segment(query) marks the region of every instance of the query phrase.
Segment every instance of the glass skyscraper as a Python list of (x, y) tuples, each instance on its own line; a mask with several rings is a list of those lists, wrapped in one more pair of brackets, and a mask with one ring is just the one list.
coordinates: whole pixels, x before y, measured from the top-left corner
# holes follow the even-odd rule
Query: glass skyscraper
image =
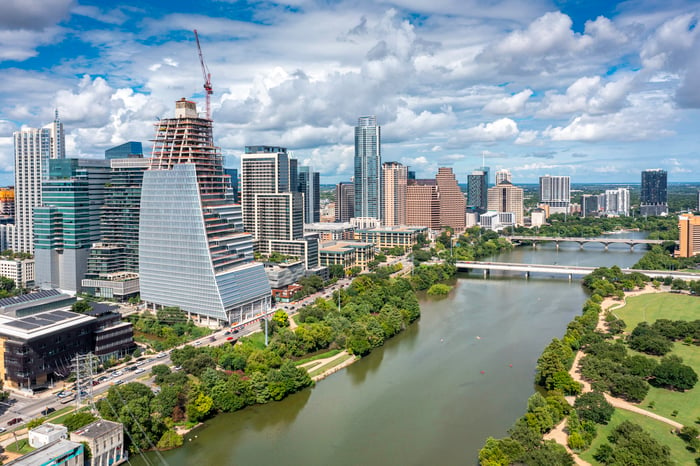
[(176, 117), (158, 121), (151, 166), (144, 176), (142, 191), (139, 236), (139, 269), (141, 297), (145, 302), (162, 306), (177, 306), (189, 313), (225, 324), (243, 320), (269, 309), (271, 302), (271, 291), (263, 266), (253, 261), (253, 244), (251, 235), (244, 232), (240, 205), (233, 203), (229, 179), (224, 171), (220, 149), (213, 144), (212, 120), (199, 118), (194, 102), (183, 99), (176, 103)]
[(320, 177), (319, 172), (312, 171), (310, 167), (306, 166), (298, 167), (298, 191), (304, 194), (304, 222), (309, 223), (320, 222)]
[(640, 208), (640, 214), (646, 216), (650, 215), (654, 216), (668, 214), (667, 193), (667, 171), (660, 169), (649, 169), (643, 171), (641, 179)]
[(467, 205), (476, 209), (480, 212), (486, 212), (488, 201), (488, 173), (480, 169), (479, 170), (475, 170), (468, 176), (467, 199)]
[(359, 117), (358, 124), (355, 128), (355, 148), (354, 169), (355, 199), (354, 216), (381, 219), (381, 147), (380, 128), (377, 124), (375, 116)]

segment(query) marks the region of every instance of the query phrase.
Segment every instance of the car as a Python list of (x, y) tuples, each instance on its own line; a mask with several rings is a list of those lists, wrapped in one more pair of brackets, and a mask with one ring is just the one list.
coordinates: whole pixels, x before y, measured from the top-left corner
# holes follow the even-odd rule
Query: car
[(210, 339), (209, 340), (213, 342), (214, 341), (217, 339), (213, 336), (212, 336), (208, 338)]
[(234, 331), (233, 329), (233, 333), (239, 333), (239, 329), (235, 329)]
[(197, 346), (201, 345), (202, 342), (199, 340), (195, 341), (193, 344), (195, 345), (193, 346)]
[(3, 427), (0, 427), (0, 433), (2, 433), (6, 431), (7, 430)]
[(55, 408), (51, 407), (48, 407), (41, 411), (41, 415), (44, 416), (46, 416), (54, 412), (55, 412)]
[(181, 366), (175, 366), (174, 368), (173, 366), (173, 371), (177, 371), (181, 370)]
[(93, 386), (95, 386), (99, 384), (100, 382), (100, 380), (93, 380), (92, 383)]
[(225, 339), (228, 341), (230, 341), (234, 339), (232, 338), (234, 337), (230, 336)]
[(232, 333), (231, 330), (228, 330), (224, 332), (224, 335), (230, 335)]
[(135, 366), (139, 367), (143, 365), (146, 362), (144, 361), (139, 361), (135, 363)]
[(105, 376), (102, 376), (97, 379), (98, 384), (106, 381), (109, 380), (109, 377)]
[(146, 370), (142, 368), (138, 368), (133, 372), (136, 374), (144, 373), (145, 371)]
[(164, 352), (162, 352), (157, 355), (157, 358), (163, 358), (167, 356), (168, 355)]
[(63, 398), (67, 397), (71, 395), (71, 392), (69, 391), (62, 391), (57, 394), (58, 399), (59, 398)]
[(112, 373), (112, 377), (118, 377), (123, 375), (123, 372), (120, 370), (118, 370)]
[(7, 423), (7, 425), (10, 426), (20, 423), (24, 420), (23, 419), (19, 417), (11, 419)]
[(113, 385), (119, 385), (123, 383), (123, 380), (122, 379), (118, 379), (113, 382)]

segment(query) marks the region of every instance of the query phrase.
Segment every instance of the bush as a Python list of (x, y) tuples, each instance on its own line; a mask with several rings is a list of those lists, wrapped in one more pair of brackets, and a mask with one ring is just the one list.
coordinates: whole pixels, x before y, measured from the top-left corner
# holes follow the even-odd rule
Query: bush
[(428, 289), (427, 293), (430, 295), (446, 295), (451, 291), (452, 287), (448, 285), (444, 284), (434, 284)]

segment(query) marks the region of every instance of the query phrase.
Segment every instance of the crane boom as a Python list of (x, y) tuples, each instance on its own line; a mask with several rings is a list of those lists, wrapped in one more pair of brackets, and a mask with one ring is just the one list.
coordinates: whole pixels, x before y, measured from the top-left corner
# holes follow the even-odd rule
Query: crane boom
[(198, 34), (195, 28), (194, 33), (200, 62), (204, 80), (204, 87), (206, 98), (206, 115), (207, 119), (211, 119), (211, 106), (210, 97), (213, 93), (213, 88), (211, 82), (211, 75), (205, 63), (200, 43)]

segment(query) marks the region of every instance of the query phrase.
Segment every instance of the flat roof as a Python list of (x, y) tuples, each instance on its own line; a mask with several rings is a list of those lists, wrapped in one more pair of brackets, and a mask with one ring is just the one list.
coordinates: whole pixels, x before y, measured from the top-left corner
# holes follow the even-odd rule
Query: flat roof
[(350, 222), (337, 223), (335, 222), (318, 222), (312, 223), (304, 224), (304, 229), (311, 231), (342, 231), (355, 229)]
[(69, 328), (96, 320), (95, 317), (80, 314), (65, 310), (53, 310), (15, 319), (5, 316), (0, 319), (0, 334), (25, 340), (31, 339)]
[(97, 438), (102, 436), (117, 429), (122, 429), (123, 427), (121, 423), (100, 419), (77, 430), (71, 433), (71, 435), (75, 434), (87, 438)]
[(52, 463), (56, 459), (77, 448), (82, 447), (81, 443), (76, 443), (65, 439), (61, 439), (48, 444), (22, 456), (13, 461), (6, 463), (7, 465), (24, 466), (43, 466)]
[(375, 247), (373, 243), (363, 242), (337, 241), (324, 243), (320, 246), (319, 251), (324, 252), (344, 252), (353, 249), (370, 247), (371, 248)]
[(400, 226), (382, 227), (366, 229), (362, 229), (356, 230), (362, 232), (376, 232), (399, 233), (411, 233), (423, 230), (427, 230), (427, 227), (417, 226), (408, 226), (402, 225)]
[(47, 422), (29, 431), (32, 432), (44, 435), (49, 435), (54, 432), (60, 432), (67, 433), (67, 428), (62, 425), (58, 425)]
[(66, 295), (55, 289), (51, 289), (49, 290), (43, 290), (36, 292), (0, 299), (0, 307), (5, 307), (25, 303), (32, 303), (36, 301), (47, 300), (59, 296), (71, 297), (70, 295)]

